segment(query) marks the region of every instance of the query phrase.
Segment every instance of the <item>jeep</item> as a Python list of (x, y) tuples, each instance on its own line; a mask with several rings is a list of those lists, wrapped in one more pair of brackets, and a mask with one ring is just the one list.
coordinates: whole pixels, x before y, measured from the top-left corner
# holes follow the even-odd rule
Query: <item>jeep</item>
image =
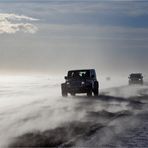
[(143, 85), (143, 77), (141, 73), (133, 73), (129, 75), (129, 85), (135, 84), (139, 84)]
[(99, 92), (98, 87), (99, 89), (99, 84), (97, 80), (96, 73), (94, 69), (87, 69), (83, 70), (72, 70), (68, 71), (67, 77), (66, 75), (65, 78), (66, 82), (61, 84), (61, 88), (62, 96), (66, 97), (68, 94), (69, 93), (73, 96), (75, 96), (75, 94), (80, 93), (86, 93), (88, 97), (89, 96), (93, 96), (92, 95), (93, 92), (94, 96), (98, 96)]

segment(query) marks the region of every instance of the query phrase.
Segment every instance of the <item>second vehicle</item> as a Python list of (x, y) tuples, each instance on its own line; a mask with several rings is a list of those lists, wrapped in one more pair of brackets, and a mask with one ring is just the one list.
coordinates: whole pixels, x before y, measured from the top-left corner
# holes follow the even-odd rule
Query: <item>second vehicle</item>
[(138, 84), (144, 85), (143, 84), (143, 78), (142, 73), (133, 73), (129, 75), (129, 85)]

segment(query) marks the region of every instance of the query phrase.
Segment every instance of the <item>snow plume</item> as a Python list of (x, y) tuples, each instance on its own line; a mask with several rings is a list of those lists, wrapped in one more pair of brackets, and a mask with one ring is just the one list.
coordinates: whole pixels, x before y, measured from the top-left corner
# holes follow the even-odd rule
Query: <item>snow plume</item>
[(38, 20), (27, 16), (21, 15), (12, 14), (4, 13), (0, 13), (0, 34), (6, 33), (11, 34), (15, 33), (19, 31), (21, 31), (27, 33), (34, 33), (39, 29), (36, 26), (30, 23), (27, 23), (27, 21), (36, 21)]

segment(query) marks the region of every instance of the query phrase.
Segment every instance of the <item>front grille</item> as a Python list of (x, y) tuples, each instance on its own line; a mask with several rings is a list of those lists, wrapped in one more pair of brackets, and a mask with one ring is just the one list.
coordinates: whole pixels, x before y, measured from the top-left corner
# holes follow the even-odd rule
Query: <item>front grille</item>
[(73, 87), (80, 87), (81, 86), (81, 82), (77, 81), (73, 82), (70, 82), (70, 86)]

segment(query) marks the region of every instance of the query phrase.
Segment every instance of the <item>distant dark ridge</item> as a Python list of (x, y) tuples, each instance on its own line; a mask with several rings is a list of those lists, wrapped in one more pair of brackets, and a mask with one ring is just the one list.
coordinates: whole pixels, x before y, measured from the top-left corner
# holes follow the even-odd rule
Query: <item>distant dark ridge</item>
[(97, 124), (89, 122), (69, 122), (71, 123), (67, 123), (64, 125), (55, 129), (48, 130), (44, 132), (38, 132), (40, 131), (32, 132), (28, 133), (16, 138), (14, 142), (9, 146), (10, 148), (13, 147), (47, 147), (70, 146), (74, 145), (75, 139), (80, 136), (83, 135), (89, 136), (96, 132), (99, 128), (100, 129), (104, 127), (102, 124)]
[(132, 114), (133, 113), (127, 110), (125, 110), (117, 112), (109, 112), (105, 110), (100, 110), (102, 111), (98, 111), (96, 112), (94, 111), (88, 112), (88, 116), (93, 117), (93, 116), (96, 117), (101, 117), (109, 119), (111, 119), (117, 116), (117, 118), (125, 116), (131, 116)]
[(124, 102), (128, 102), (129, 100), (127, 98), (119, 97), (108, 95), (99, 95), (99, 100), (108, 101), (115, 101)]
[(148, 102), (148, 95), (139, 96), (131, 97), (126, 98), (113, 96), (107, 95), (99, 95), (99, 98), (97, 99), (104, 101), (111, 101), (126, 102), (140, 104), (145, 104), (141, 101), (143, 100), (147, 100)]
[(90, 112), (90, 116), (93, 114), (95, 114), (95, 116), (105, 116), (109, 118), (110, 120), (104, 123), (92, 122), (83, 122), (75, 121), (63, 124), (61, 126), (54, 129), (48, 130), (43, 132), (37, 131), (31, 132), (15, 138), (13, 143), (9, 146), (10, 148), (13, 147), (70, 147), (75, 145), (75, 142), (81, 138), (84, 139), (89, 137), (94, 134), (101, 129), (105, 127), (109, 124), (109, 122), (114, 120), (118, 118), (132, 115), (132, 113), (128, 111), (122, 111), (114, 113), (109, 112), (105, 111), (100, 111), (102, 112)]

